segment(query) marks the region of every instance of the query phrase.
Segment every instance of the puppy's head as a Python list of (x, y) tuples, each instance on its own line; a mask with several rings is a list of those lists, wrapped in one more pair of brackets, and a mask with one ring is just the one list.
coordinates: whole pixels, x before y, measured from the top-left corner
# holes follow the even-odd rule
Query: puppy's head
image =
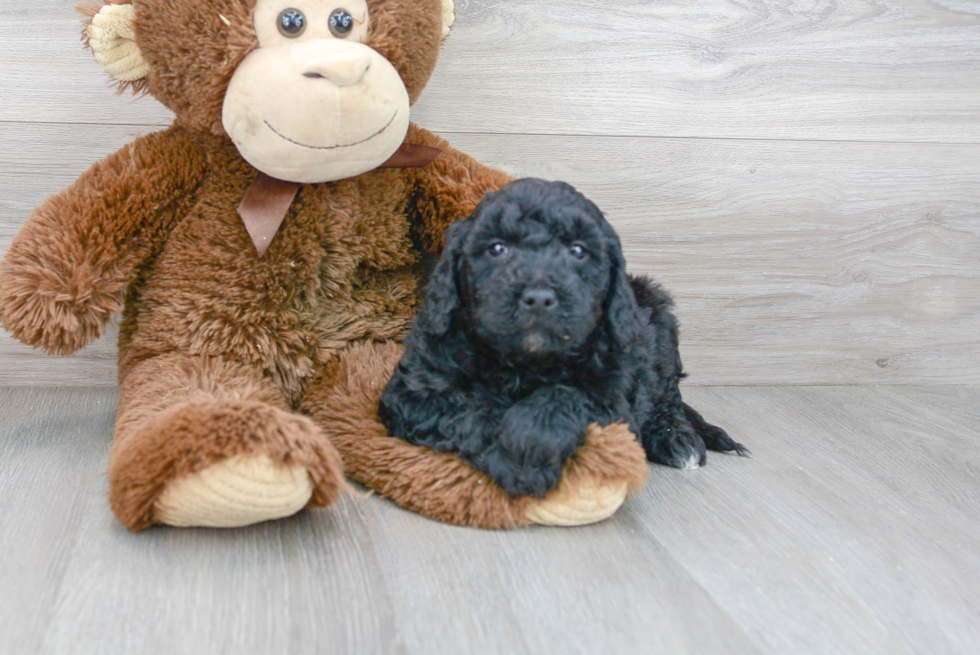
[(437, 334), (445, 334), (454, 319), (494, 350), (512, 355), (557, 356), (578, 352), (605, 321), (614, 341), (629, 340), (635, 331), (635, 301), (627, 279), (619, 239), (596, 206), (567, 184), (526, 179), (511, 183), (496, 193), (488, 194), (470, 217), (451, 226), (447, 233), (446, 250), (429, 285), (427, 300), (418, 325)]

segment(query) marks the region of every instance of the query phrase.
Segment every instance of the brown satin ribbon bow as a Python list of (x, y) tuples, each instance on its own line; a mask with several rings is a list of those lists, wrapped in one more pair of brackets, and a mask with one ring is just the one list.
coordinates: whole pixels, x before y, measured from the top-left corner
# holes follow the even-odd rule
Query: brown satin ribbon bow
[[(237, 210), (253, 243), (260, 258), (264, 256), (278, 231), (300, 187), (301, 184), (275, 179), (260, 171)], [(395, 153), (378, 168), (409, 168), (426, 166), (443, 151), (438, 148), (416, 144), (403, 143)]]

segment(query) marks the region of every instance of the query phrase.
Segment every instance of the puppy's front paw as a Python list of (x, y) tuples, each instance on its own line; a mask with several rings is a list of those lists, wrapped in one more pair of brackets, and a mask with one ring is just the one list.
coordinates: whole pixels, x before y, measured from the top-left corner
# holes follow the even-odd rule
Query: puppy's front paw
[(521, 461), (498, 443), (474, 460), (474, 464), (485, 472), (512, 498), (531, 495), (542, 499), (551, 490), (557, 487), (560, 479), (564, 460), (549, 464), (541, 461), (533, 461), (537, 458), (526, 458), (532, 461)]
[(546, 402), (543, 407), (532, 401), (551, 398), (542, 394), (536, 394), (542, 397), (514, 405), (506, 412), (500, 425), (499, 440), (484, 453), (477, 465), (490, 475), (511, 497), (533, 495), (541, 498), (549, 491), (557, 487), (564, 464), (584, 439), (587, 423), (571, 412), (554, 412), (556, 405)]
[(701, 437), (688, 426), (684, 425), (672, 425), (661, 430), (644, 443), (649, 460), (662, 464), (683, 469), (695, 469), (706, 464), (706, 447)]
[(602, 428), (595, 424), (589, 427), (585, 442), (566, 463), (559, 487), (542, 500), (530, 499), (524, 519), (533, 524), (556, 526), (576, 526), (598, 522), (613, 515), (623, 503), (629, 493), (638, 491), (645, 482), (648, 472), (645, 454), (626, 425), (618, 423)]

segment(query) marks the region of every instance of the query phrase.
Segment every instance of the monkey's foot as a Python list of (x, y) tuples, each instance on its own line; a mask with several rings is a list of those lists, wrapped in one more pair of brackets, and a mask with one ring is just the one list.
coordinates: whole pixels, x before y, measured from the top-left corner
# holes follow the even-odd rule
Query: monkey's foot
[(125, 527), (137, 531), (156, 523), (178, 526), (236, 527), (291, 515), (306, 507), (327, 506), (349, 487), (343, 476), (340, 457), (316, 425), (308, 418), (253, 399), (226, 400), (202, 396), (159, 412), (143, 414), (137, 405), (122, 413), (109, 462), (110, 504)]
[(586, 481), (574, 488), (557, 490), (540, 501), (530, 503), (525, 514), (525, 520), (531, 524), (560, 527), (570, 527), (591, 524), (607, 519), (619, 509), (627, 497), (629, 486), (626, 481), (615, 481), (593, 480)]
[(594, 424), (589, 427), (585, 442), (566, 463), (559, 486), (541, 499), (532, 499), (525, 511), (524, 518), (527, 523), (548, 526), (569, 527), (599, 522), (613, 515), (621, 506), (630, 492), (638, 490), (646, 481), (648, 470), (645, 454), (627, 426), (618, 423), (602, 428)]
[(267, 454), (234, 456), (168, 484), (155, 503), (154, 514), (158, 522), (174, 526), (239, 527), (295, 514), (307, 505), (313, 493), (313, 484), (305, 468), (300, 465), (277, 465)]

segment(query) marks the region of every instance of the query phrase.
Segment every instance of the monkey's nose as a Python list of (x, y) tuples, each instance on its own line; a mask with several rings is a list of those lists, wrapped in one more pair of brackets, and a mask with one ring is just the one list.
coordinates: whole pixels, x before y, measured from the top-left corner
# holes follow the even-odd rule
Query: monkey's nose
[(290, 54), (295, 64), (304, 77), (316, 79), (325, 79), (341, 87), (354, 85), (360, 82), (370, 67), (369, 53), (355, 44), (331, 41), (307, 41), (290, 46)]
[(539, 287), (525, 290), (521, 298), (521, 308), (526, 311), (532, 311), (538, 313), (543, 313), (550, 312), (557, 308), (558, 304), (556, 292), (552, 289)]

